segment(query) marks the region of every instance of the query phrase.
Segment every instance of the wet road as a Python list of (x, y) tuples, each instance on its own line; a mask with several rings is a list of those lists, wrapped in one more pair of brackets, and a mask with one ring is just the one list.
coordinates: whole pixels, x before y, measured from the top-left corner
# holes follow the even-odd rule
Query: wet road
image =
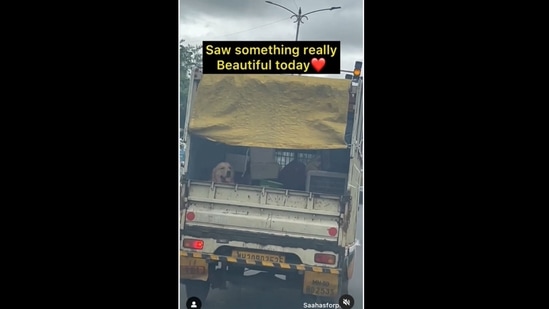
[[(245, 288), (240, 289), (229, 285), (227, 290), (223, 290), (217, 289), (211, 290), (205, 302), (203, 302), (202, 309), (287, 309), (307, 308), (304, 305), (305, 300), (301, 298), (300, 291), (285, 290), (263, 291), (257, 289)], [(349, 284), (349, 294), (354, 298), (355, 302), (353, 308), (363, 308), (363, 248), (363, 206), (360, 207), (357, 229), (357, 236), (361, 245), (358, 249), (355, 265), (354, 275)], [(181, 309), (185, 309), (187, 298), (184, 285), (180, 285), (181, 297), (180, 299)]]

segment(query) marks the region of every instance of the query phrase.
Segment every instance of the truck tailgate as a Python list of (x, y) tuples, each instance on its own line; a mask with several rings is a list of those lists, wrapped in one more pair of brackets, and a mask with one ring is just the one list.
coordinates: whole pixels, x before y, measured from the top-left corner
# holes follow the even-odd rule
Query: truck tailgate
[(183, 229), (193, 227), (224, 229), (229, 234), (231, 230), (238, 231), (244, 231), (289, 237), (304, 238), (337, 242), (339, 225), (340, 210), (339, 212), (340, 198), (335, 196), (321, 196), (304, 192), (281, 189), (239, 185), (216, 184), (198, 181), (188, 181), (187, 186), (188, 193), (186, 215), (183, 222)]

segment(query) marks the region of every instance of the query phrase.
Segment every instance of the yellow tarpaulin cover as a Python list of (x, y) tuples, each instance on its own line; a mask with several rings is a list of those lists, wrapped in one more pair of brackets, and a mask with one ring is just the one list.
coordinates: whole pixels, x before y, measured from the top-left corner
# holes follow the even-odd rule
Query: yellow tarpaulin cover
[(199, 84), (195, 99), (192, 104), (189, 131), (211, 140), (235, 146), (258, 147), (284, 149), (345, 149), (344, 135), (346, 126), (348, 105), (349, 80), (283, 75), (210, 75), (204, 74)]

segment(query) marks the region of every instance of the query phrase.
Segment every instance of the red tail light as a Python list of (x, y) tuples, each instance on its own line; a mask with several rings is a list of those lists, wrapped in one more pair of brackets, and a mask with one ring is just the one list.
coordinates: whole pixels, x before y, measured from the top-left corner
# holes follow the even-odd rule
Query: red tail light
[(204, 241), (196, 239), (184, 239), (183, 242), (183, 247), (192, 249), (201, 250), (204, 248)]
[(333, 237), (336, 236), (338, 231), (337, 228), (331, 227), (333, 228), (329, 228), (328, 230), (328, 234)]
[(195, 219), (195, 215), (194, 212), (187, 212), (186, 217), (186, 218), (188, 221), (192, 221)]
[(323, 254), (317, 253), (316, 255), (315, 253), (314, 261), (317, 263), (327, 264), (331, 264), (331, 265), (335, 264), (336, 259), (335, 255), (329, 254)]

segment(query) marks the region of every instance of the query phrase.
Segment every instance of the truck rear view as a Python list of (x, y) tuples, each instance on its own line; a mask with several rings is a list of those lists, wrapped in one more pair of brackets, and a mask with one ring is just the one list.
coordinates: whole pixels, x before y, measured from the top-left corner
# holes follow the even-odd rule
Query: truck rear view
[(358, 96), (351, 96), (349, 81), (295, 76), (261, 75), (202, 75), (200, 70), (194, 70), (189, 95), (185, 130), (186, 156), (182, 179), (180, 276), (187, 289), (187, 296), (196, 296), (204, 301), (210, 289), (227, 288), (227, 283), (237, 286), (296, 289), (309, 298), (337, 299), (347, 292), (348, 281), (352, 275), (354, 253), (357, 245), (355, 231), (362, 173), (361, 161), (362, 122), (360, 98), (361, 84), (358, 88)]

